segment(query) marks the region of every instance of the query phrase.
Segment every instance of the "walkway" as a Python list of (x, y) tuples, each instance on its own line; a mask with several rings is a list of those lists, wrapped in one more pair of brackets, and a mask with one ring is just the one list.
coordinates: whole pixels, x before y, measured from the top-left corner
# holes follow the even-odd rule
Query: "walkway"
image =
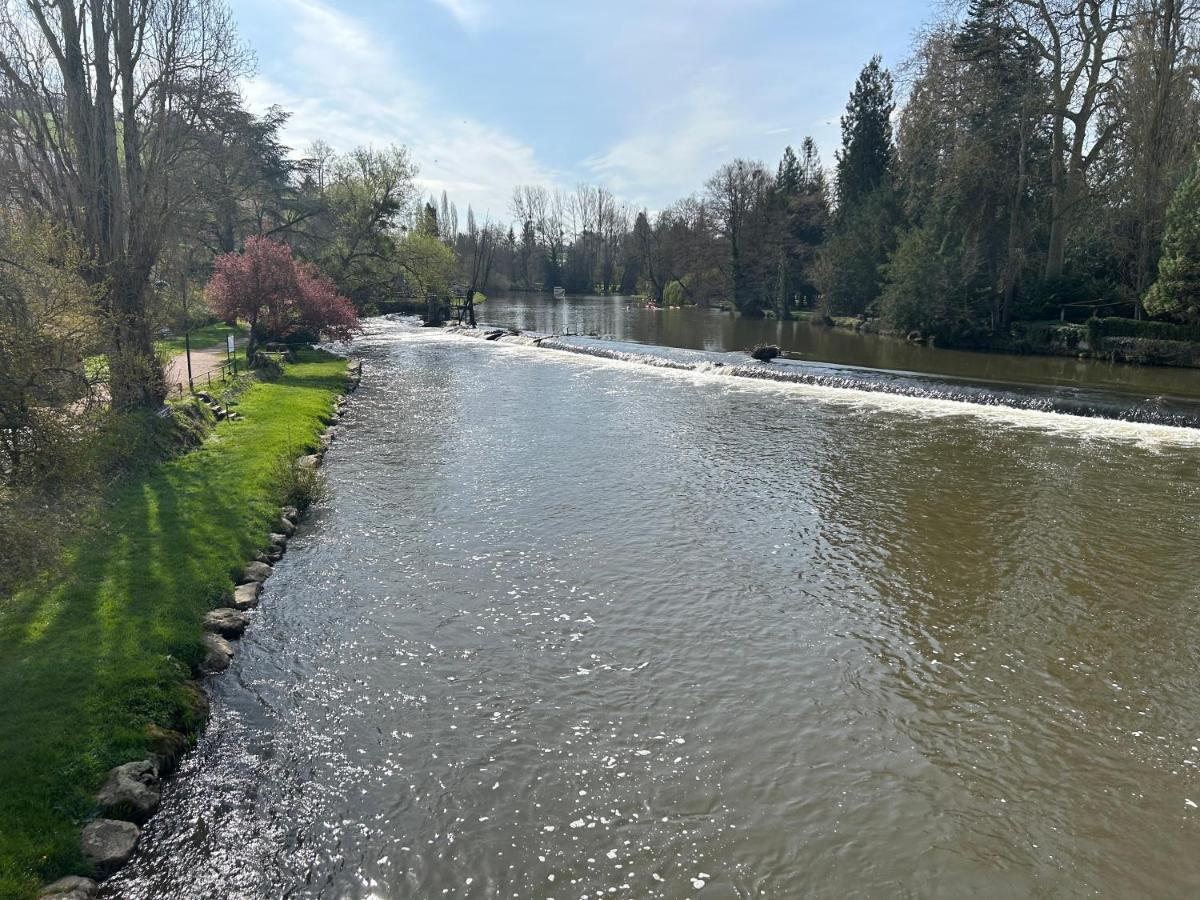
[[(214, 379), (219, 376), (221, 367), (227, 360), (226, 344), (222, 342), (201, 349), (193, 348), (191, 352), (192, 377), (194, 386), (198, 389), (207, 384), (210, 372)], [(171, 359), (166, 368), (166, 380), (169, 393), (175, 395), (186, 391), (188, 374), (186, 353), (181, 353)], [(247, 338), (237, 338), (235, 342), (235, 350), (239, 352), (245, 348)], [(239, 358), (239, 365), (244, 364), (244, 358)]]

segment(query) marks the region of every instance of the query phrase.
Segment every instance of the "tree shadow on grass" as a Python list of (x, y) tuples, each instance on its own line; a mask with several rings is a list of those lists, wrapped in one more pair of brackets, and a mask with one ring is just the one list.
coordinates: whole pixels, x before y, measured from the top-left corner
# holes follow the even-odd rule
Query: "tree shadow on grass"
[(23, 891), (63, 873), (85, 869), (78, 847), (78, 824), (93, 812), (93, 795), (109, 767), (146, 755), (148, 725), (188, 730), (198, 725), (185, 683), (201, 655), (201, 617), (217, 597), (232, 586), (231, 575), (264, 544), (277, 511), (269, 478), (274, 457), (310, 449), (344, 380), (336, 364), (289, 369), (275, 382), (258, 386), (246, 396), (247, 421), (220, 425), (214, 438), (186, 456), (161, 465), (116, 487), (106, 504), (106, 526), (80, 539), (61, 582), (32, 585), (0, 612), (0, 800), (0, 893)]

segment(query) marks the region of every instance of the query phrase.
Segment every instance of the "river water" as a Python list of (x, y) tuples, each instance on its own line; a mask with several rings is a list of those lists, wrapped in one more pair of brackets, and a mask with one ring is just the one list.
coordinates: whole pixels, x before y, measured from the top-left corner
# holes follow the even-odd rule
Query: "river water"
[(891, 392), (731, 377), (712, 367), (679, 368), (433, 332), (401, 321), (373, 320), (355, 346), (367, 373), (325, 466), (333, 496), (306, 519), (272, 579), (229, 673), (211, 681), (213, 720), (146, 830), (137, 857), (104, 891), (107, 897), (589, 897), (1183, 897), (1200, 893), (1200, 576), (1194, 550), (1200, 519), (1200, 431)]

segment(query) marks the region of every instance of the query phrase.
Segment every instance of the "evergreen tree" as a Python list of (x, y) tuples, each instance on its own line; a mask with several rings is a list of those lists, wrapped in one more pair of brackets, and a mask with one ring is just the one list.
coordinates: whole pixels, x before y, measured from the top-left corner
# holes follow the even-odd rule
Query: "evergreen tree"
[(1192, 322), (1200, 321), (1200, 159), (1196, 160), (1186, 178), (1176, 192), (1167, 211), (1163, 240), (1163, 253), (1159, 263), (1158, 279), (1146, 295), (1144, 303), (1147, 312), (1153, 315), (1166, 315)]
[(424, 206), (422, 215), (419, 227), (419, 231), (426, 236), (435, 238), (439, 238), (439, 221), (437, 208), (434, 204), (432, 198)]
[(776, 191), (784, 197), (792, 197), (799, 193), (802, 187), (803, 179), (803, 174), (800, 163), (791, 146), (786, 146), (777, 171), (776, 182)]
[(843, 146), (837, 157), (837, 177), (838, 199), (841, 207), (849, 210), (862, 198), (871, 194), (883, 184), (889, 174), (893, 156), (893, 142), (891, 116), (894, 110), (893, 81), (890, 72), (882, 67), (881, 58), (877, 55), (872, 58), (860, 73), (841, 122)]
[(862, 315), (872, 310), (883, 286), (882, 269), (894, 245), (899, 217), (892, 177), (894, 151), (890, 118), (894, 108), (892, 77), (877, 55), (864, 67), (850, 96), (842, 126), (843, 145), (837, 156), (837, 183), (838, 205), (833, 235), (823, 251), (816, 271), (824, 303), (830, 313), (840, 315)]

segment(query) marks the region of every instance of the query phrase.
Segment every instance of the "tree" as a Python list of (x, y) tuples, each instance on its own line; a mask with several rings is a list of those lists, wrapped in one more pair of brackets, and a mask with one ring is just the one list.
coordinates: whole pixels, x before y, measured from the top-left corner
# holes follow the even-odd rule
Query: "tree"
[[(328, 236), (308, 253), (334, 281), (340, 290), (361, 308), (367, 307), (377, 295), (391, 291), (397, 275), (396, 233), (403, 218), (407, 218), (415, 192), (416, 168), (406, 147), (394, 145), (385, 150), (360, 148), (334, 161), (331, 181), (324, 194), (331, 228)], [(426, 219), (426, 227), (443, 227), (441, 221)]]
[(205, 290), (206, 300), (215, 313), (228, 320), (243, 319), (251, 325), (251, 336), (247, 351), (247, 357), (253, 361), (257, 345), (263, 340), (286, 340), (293, 331), (303, 329), (347, 340), (359, 327), (357, 315), (350, 301), (339, 294), (334, 284), (311, 264), (297, 261), (288, 246), (258, 236), (247, 239), (244, 253), (224, 254), (214, 260), (213, 273)]
[(71, 463), (79, 455), (71, 450), (92, 437), (92, 431), (84, 426), (100, 400), (97, 371), (85, 363), (85, 356), (99, 352), (102, 346), (93, 310), (98, 291), (78, 274), (85, 260), (66, 232), (46, 222), (11, 213), (0, 215), (0, 480), (10, 488), (40, 489), (59, 484), (70, 475)]
[(80, 275), (101, 292), (97, 310), (106, 338), (112, 402), (118, 409), (158, 405), (165, 394), (165, 383), (152, 346), (147, 308), (150, 276), (175, 214), (194, 200), (194, 190), (179, 176), (189, 155), (197, 147), (199, 128), (232, 96), (235, 80), (245, 69), (246, 58), (235, 36), (228, 11), (215, 0), (123, 0), (50, 3), (28, 0), (6, 4), (0, 14), (0, 71), (5, 99), (0, 117), (0, 150), (11, 178), (10, 199), (68, 226), (85, 259)]
[(833, 314), (858, 315), (871, 310), (882, 289), (884, 264), (895, 243), (895, 231), (900, 219), (891, 171), (894, 155), (890, 117), (894, 108), (892, 78), (877, 55), (864, 67), (849, 98), (846, 114), (842, 118), (842, 147), (837, 156), (837, 206), (832, 236), (822, 251), (815, 273), (827, 309)]
[[(940, 283), (954, 297), (937, 295), (932, 284), (927, 292), (928, 317), (921, 330), (930, 331), (943, 312), (953, 311), (941, 333), (967, 334), (959, 319), (964, 308), (976, 310), (981, 317), (978, 327), (994, 332), (1008, 324), (1031, 250), (1036, 209), (1031, 185), (1038, 184), (1033, 170), (1047, 167), (1046, 113), (1047, 96), (1037, 57), (1004, 12), (1005, 0), (972, 0), (964, 23), (936, 28), (924, 37), (911, 68), (916, 73), (900, 124), (896, 171), (908, 223), (938, 245), (942, 259), (954, 268)], [(900, 242), (909, 253), (916, 244)]]
[(707, 182), (707, 203), (712, 212), (717, 233), (723, 238), (726, 250), (727, 272), (734, 304), (743, 315), (756, 318), (762, 315), (764, 304), (763, 276), (760, 253), (766, 232), (767, 202), (772, 183), (771, 177), (760, 162), (738, 159), (721, 167)]
[(1046, 66), (1050, 95), (1049, 106), (1051, 145), (1050, 161), (1051, 189), (1049, 228), (1044, 273), (1048, 280), (1063, 276), (1068, 238), (1086, 194), (1089, 171), (1115, 133), (1115, 122), (1101, 120), (1098, 113), (1110, 103), (1120, 48), (1127, 22), (1127, 0), (1014, 0), (1008, 5), (1013, 27), (1018, 28)]
[(889, 175), (893, 156), (891, 116), (894, 110), (893, 81), (890, 72), (883, 68), (881, 58), (875, 55), (863, 69), (850, 96), (845, 115), (841, 118), (842, 148), (837, 157), (837, 186), (839, 207), (849, 210), (878, 189)]
[(1116, 126), (1115, 182), (1126, 199), (1126, 208), (1117, 232), (1128, 236), (1129, 286), (1134, 299), (1135, 317), (1141, 314), (1140, 300), (1155, 276), (1165, 213), (1173, 193), (1186, 173), (1192, 150), (1200, 138), (1200, 107), (1193, 87), (1200, 61), (1197, 33), (1200, 5), (1192, 0), (1135, 0), (1122, 58), (1118, 64), (1113, 94), (1113, 106), (1105, 114)]
[(1145, 297), (1145, 310), (1153, 315), (1165, 315), (1192, 322), (1200, 321), (1200, 159), (1196, 159), (1187, 177), (1176, 192), (1167, 211), (1163, 243), (1163, 254), (1159, 263), (1158, 278)]

